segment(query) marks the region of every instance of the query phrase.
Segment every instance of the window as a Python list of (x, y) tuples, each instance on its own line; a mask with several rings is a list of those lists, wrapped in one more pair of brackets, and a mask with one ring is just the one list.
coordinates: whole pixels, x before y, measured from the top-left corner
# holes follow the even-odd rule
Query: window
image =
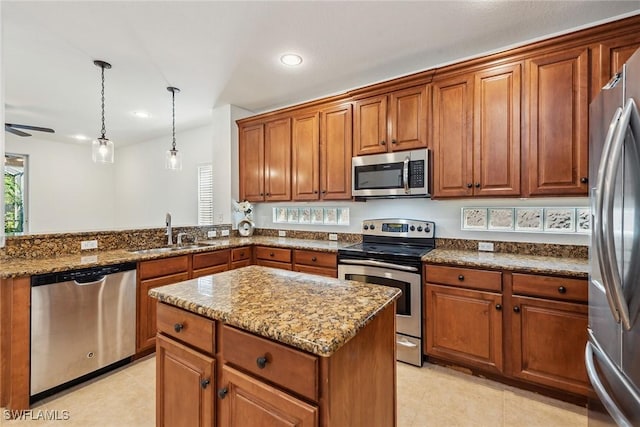
[(27, 208), (26, 203), (27, 199), (26, 184), (27, 161), (28, 157), (25, 155), (5, 153), (4, 182), (4, 186), (5, 220), (4, 218), (5, 233), (21, 233), (27, 231)]
[(212, 164), (204, 164), (198, 166), (198, 225), (213, 225), (213, 187)]

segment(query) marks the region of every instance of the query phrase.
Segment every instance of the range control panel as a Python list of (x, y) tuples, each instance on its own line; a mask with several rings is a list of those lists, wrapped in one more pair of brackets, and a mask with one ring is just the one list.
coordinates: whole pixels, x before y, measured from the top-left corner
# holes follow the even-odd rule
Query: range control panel
[(435, 223), (430, 221), (403, 219), (372, 219), (363, 221), (362, 229), (363, 235), (384, 236), (392, 237), (415, 238), (434, 238), (435, 234)]

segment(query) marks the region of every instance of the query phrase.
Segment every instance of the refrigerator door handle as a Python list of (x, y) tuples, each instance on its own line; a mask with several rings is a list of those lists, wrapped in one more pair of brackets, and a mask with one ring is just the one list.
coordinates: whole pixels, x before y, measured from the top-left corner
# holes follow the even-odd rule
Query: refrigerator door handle
[(620, 316), (611, 289), (612, 278), (611, 263), (606, 257), (607, 253), (604, 251), (605, 243), (603, 224), (603, 210), (605, 195), (605, 178), (610, 167), (609, 159), (611, 154), (612, 142), (616, 133), (622, 113), (622, 108), (618, 107), (615, 112), (609, 126), (604, 144), (602, 156), (598, 170), (596, 184), (596, 190), (594, 222), (594, 244), (598, 262), (602, 276), (602, 284), (596, 281), (594, 281), (599, 287), (604, 288), (606, 298), (615, 321), (620, 324)]
[[(609, 363), (607, 359), (602, 354), (597, 346), (588, 341), (585, 350), (585, 362), (587, 373), (594, 390), (600, 399), (602, 403), (617, 424), (623, 427), (632, 427), (631, 423), (618, 407), (607, 391), (604, 385), (600, 379), (596, 370), (593, 355), (594, 357), (594, 352), (600, 363), (607, 364)], [(614, 370), (617, 368), (610, 366), (606, 366), (610, 369)]]

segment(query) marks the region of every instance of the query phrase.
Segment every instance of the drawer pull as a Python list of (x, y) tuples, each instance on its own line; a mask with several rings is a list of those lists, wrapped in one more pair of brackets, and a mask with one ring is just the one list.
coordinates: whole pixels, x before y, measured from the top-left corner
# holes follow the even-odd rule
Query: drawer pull
[(464, 275), (459, 275), (458, 278), (459, 281), (464, 281)]
[(496, 310), (501, 311), (502, 309), (502, 305), (500, 304), (496, 304), (496, 307), (495, 305)]
[(202, 381), (201, 379), (200, 385), (202, 389), (206, 389), (209, 384), (210, 384), (210, 380), (208, 379), (203, 379)]
[(564, 286), (560, 286), (558, 289), (558, 292), (561, 294), (565, 294), (567, 290), (566, 289)]
[(316, 262), (317, 261), (317, 257), (313, 256), (311, 259), (312, 262)]
[(268, 361), (266, 357), (264, 356), (262, 356), (257, 358), (256, 362), (259, 369), (263, 369), (265, 368)]
[(270, 252), (269, 256), (272, 257), (274, 257), (275, 254), (272, 252)]
[(174, 329), (176, 333), (182, 332), (181, 331), (183, 328), (184, 330), (184, 325), (181, 323), (175, 323), (174, 325)]
[(514, 305), (513, 310), (515, 313), (519, 313), (520, 312), (520, 308), (519, 306), (515, 306)]
[(228, 389), (225, 387), (218, 390), (217, 394), (220, 399), (224, 399), (228, 393)]

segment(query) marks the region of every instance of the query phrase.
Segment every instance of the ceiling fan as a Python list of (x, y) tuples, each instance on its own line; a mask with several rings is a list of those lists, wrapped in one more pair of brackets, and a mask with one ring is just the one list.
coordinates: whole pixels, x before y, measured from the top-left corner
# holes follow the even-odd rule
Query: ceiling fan
[(56, 133), (53, 129), (49, 128), (17, 124), (5, 123), (5, 131), (13, 134), (18, 136), (25, 137), (31, 136), (31, 134), (18, 129), (24, 129), (33, 131), (37, 131), (51, 133)]

